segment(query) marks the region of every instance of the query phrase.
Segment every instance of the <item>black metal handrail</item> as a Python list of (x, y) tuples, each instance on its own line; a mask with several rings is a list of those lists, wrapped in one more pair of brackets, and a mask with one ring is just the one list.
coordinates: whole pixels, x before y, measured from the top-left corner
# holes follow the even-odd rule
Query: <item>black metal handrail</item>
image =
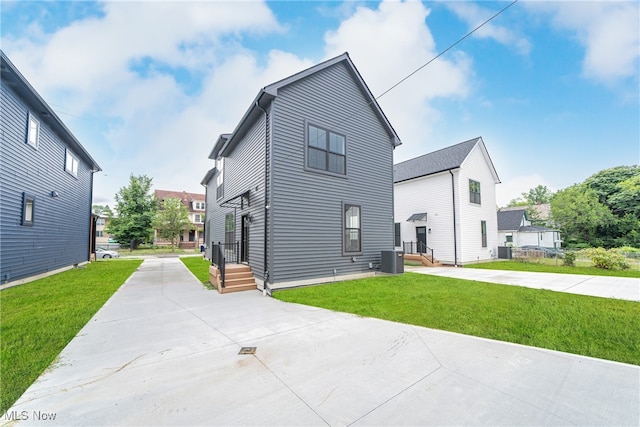
[(228, 262), (232, 262), (239, 263), (239, 243), (238, 241), (230, 243), (223, 243), (219, 242), (212, 245), (212, 256), (211, 260), (213, 265), (217, 266), (220, 272), (221, 280), (221, 287), (225, 288), (225, 264)]
[(433, 249), (428, 247), (424, 242), (416, 242), (410, 241), (408, 242), (403, 242), (403, 250), (405, 254), (421, 254), (419, 255), (428, 254), (431, 256), (431, 262), (435, 262), (434, 253)]

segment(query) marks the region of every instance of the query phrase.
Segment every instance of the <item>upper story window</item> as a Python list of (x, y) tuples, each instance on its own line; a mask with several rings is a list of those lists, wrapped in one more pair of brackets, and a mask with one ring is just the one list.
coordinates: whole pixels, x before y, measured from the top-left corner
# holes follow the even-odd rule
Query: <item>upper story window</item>
[(65, 170), (69, 173), (75, 177), (77, 177), (78, 172), (78, 168), (79, 162), (77, 158), (71, 151), (67, 149), (66, 151)]
[(344, 253), (349, 255), (354, 253), (358, 253), (362, 251), (361, 238), (361, 210), (360, 206), (347, 204), (343, 204), (344, 224), (344, 238), (343, 245)]
[(308, 125), (307, 140), (307, 167), (342, 175), (346, 174), (346, 137), (330, 131), (313, 125)]
[(197, 223), (202, 223), (203, 216), (200, 214), (195, 214), (194, 217), (194, 222)]
[(481, 191), (480, 182), (469, 179), (469, 193), (470, 203), (479, 204), (481, 204)]
[(205, 202), (195, 201), (193, 203), (193, 209), (196, 210), (204, 210), (205, 208)]
[(27, 143), (34, 148), (37, 148), (39, 143), (40, 123), (33, 114), (29, 113), (28, 118), (28, 126), (27, 139)]
[(21, 225), (26, 226), (33, 226), (34, 221), (35, 203), (35, 197), (26, 193), (23, 193), (22, 208), (22, 212)]
[(98, 218), (96, 221), (96, 225), (100, 226), (104, 226), (106, 221), (105, 220), (104, 218)]
[(216, 167), (218, 174), (216, 178), (216, 199), (222, 198), (224, 194), (224, 158), (219, 158), (216, 162)]

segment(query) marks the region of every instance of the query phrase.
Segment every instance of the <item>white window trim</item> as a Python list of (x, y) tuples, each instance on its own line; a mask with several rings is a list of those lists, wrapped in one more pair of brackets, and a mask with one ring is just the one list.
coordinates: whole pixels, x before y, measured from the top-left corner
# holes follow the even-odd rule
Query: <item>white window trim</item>
[(78, 172), (79, 161), (78, 159), (69, 149), (66, 150), (65, 163), (65, 171), (71, 175), (77, 178)]
[(40, 130), (40, 121), (29, 111), (28, 117), (27, 140), (27, 144), (37, 150), (39, 144)]

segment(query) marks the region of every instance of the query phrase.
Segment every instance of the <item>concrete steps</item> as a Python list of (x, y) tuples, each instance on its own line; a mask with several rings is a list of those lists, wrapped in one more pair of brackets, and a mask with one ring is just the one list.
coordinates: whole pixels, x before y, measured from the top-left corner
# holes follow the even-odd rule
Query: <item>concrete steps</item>
[(257, 286), (252, 272), (249, 266), (242, 264), (227, 264), (225, 267), (225, 287), (222, 287), (222, 282), (219, 269), (215, 266), (210, 266), (210, 282), (216, 286), (219, 293), (223, 294), (232, 292), (236, 292), (250, 290), (256, 290)]

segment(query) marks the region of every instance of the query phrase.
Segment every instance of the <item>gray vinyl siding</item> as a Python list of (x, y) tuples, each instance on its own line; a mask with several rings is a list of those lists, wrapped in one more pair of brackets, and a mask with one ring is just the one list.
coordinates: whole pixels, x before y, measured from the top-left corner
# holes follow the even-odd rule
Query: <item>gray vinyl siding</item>
[[(327, 277), (341, 275), (367, 272), (369, 263), (380, 264), (381, 250), (394, 250), (393, 217), (393, 151), (391, 138), (371, 108), (346, 67), (339, 63), (279, 90), (273, 105), (273, 173), (271, 198), (273, 234), (270, 257), (271, 283)], [(346, 135), (347, 173), (345, 177), (337, 177), (305, 170), (305, 121)], [(362, 254), (353, 262), (350, 256), (343, 256), (342, 203), (361, 205), (361, 218)]]
[[(264, 207), (265, 119), (263, 115), (251, 128), (228, 157), (224, 161), (224, 196), (219, 200), (215, 200), (216, 175), (212, 178), (208, 187), (207, 216), (211, 221), (211, 229), (210, 234), (212, 243), (225, 242), (225, 214), (230, 213), (235, 213), (235, 241), (241, 241), (241, 219), (243, 215), (251, 214), (253, 221), (249, 227), (249, 264), (255, 277), (262, 280), (264, 275)], [(244, 209), (219, 207), (220, 203), (242, 193), (249, 189), (249, 206), (245, 205)]]
[[(88, 261), (89, 256), (92, 174), (90, 166), (80, 153), (72, 151), (79, 161), (77, 178), (65, 172), (66, 143), (52, 131), (38, 112), (32, 110), (3, 82), (1, 92), (1, 104), (0, 191), (0, 281), (4, 283)], [(35, 196), (34, 226), (21, 226), (23, 192)], [(40, 121), (40, 135), (38, 148), (34, 149), (26, 143), (29, 111)], [(60, 196), (51, 198), (51, 191), (56, 191)]]

